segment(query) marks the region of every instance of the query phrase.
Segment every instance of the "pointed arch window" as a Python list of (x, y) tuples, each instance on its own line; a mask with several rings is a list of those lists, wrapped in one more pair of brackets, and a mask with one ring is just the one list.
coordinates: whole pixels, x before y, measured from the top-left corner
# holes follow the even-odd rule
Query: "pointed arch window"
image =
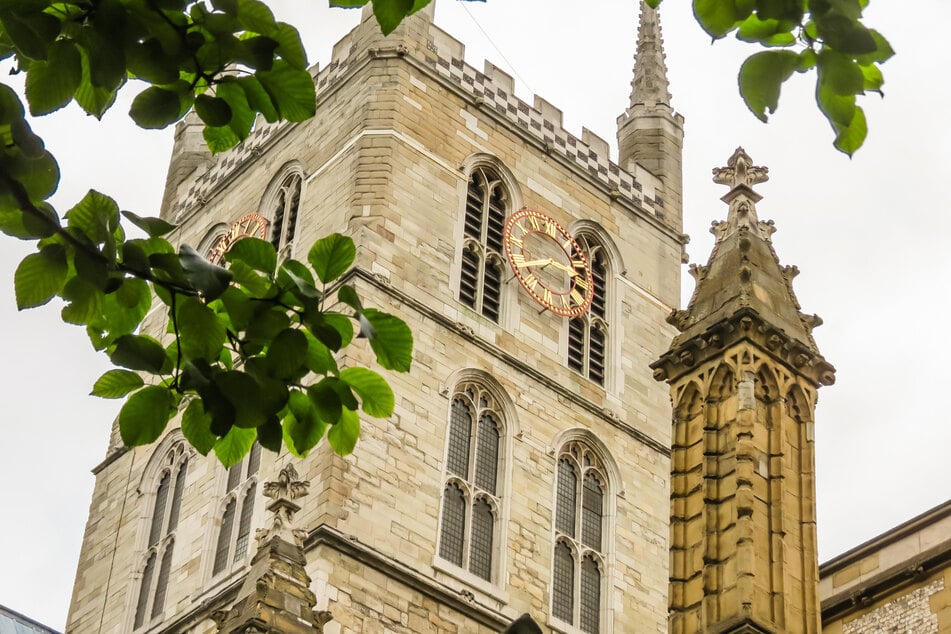
[(162, 466), (158, 474), (149, 523), (146, 551), (143, 557), (144, 565), (134, 615), (134, 629), (138, 629), (152, 619), (160, 617), (164, 610), (170, 577), (176, 530), (178, 526), (188, 467), (188, 456), (183, 443), (177, 443), (166, 452), (162, 459)]
[(291, 245), (295, 237), (301, 199), (303, 178), (299, 170), (293, 170), (280, 177), (280, 181), (276, 188), (269, 194), (264, 213), (270, 220), (268, 235), (271, 243), (279, 253)]
[(259, 444), (255, 443), (246, 457), (228, 469), (226, 491), (217, 540), (212, 571), (213, 576), (220, 574), (236, 565), (242, 564), (248, 554), (255, 498), (257, 490), (257, 474), (260, 466), (261, 448)]
[(589, 448), (580, 442), (572, 441), (559, 451), (557, 464), (554, 526), (555, 540), (552, 569), (552, 615), (559, 620), (578, 628), (582, 632), (596, 634), (602, 631), (602, 614), (606, 603), (604, 595), (605, 566), (607, 546), (604, 542), (604, 523), (607, 492), (607, 479), (600, 460)]
[(594, 284), (594, 298), (590, 309), (587, 314), (569, 320), (567, 365), (573, 370), (581, 374), (599, 385), (605, 385), (606, 378), (608, 339), (608, 321), (607, 317), (609, 268), (604, 248), (588, 236), (581, 234), (575, 238), (587, 256), (591, 266)]
[(485, 166), (479, 166), (472, 170), (468, 184), (464, 216), (464, 238), (462, 251), (459, 296), (460, 301), (493, 321), (498, 322), (500, 318), (503, 272), (503, 251), (502, 238), (505, 220), (509, 212), (510, 196), (497, 172)]
[(485, 388), (475, 383), (459, 385), (452, 399), (450, 408), (448, 440), (439, 551), (439, 557), (491, 583), (496, 577), (498, 568), (498, 540), (501, 492), (500, 487), (501, 449), (503, 429), (503, 421), (499, 405)]

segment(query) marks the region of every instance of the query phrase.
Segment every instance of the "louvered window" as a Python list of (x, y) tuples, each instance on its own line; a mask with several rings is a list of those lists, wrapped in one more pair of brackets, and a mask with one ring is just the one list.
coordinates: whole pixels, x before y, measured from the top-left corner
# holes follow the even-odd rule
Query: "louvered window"
[(446, 481), (444, 488), (439, 553), (441, 558), (467, 570), (480, 578), (493, 581), (497, 566), (496, 542), (498, 526), (500, 459), (502, 431), (501, 416), (494, 398), (483, 388), (475, 384), (464, 384), (458, 388), (451, 401), (447, 444)]
[(260, 464), (261, 448), (259, 444), (255, 443), (245, 458), (230, 467), (227, 474), (226, 492), (222, 501), (223, 505), (212, 571), (212, 575), (217, 575), (229, 570), (235, 565), (243, 563), (248, 553), (252, 524), (255, 498), (257, 490), (257, 474)]
[(459, 297), (460, 301), (493, 321), (498, 322), (500, 315), (503, 271), (502, 262), (502, 237), (505, 220), (508, 213), (509, 197), (498, 175), (487, 167), (477, 167), (471, 173), (467, 191), (464, 222), (464, 239), (462, 250)]
[(299, 211), (302, 188), (302, 177), (300, 173), (292, 172), (283, 178), (273, 198), (269, 215), (270, 221), (270, 241), (278, 252), (292, 243), (295, 236), (297, 220)]
[(609, 273), (603, 248), (583, 235), (578, 235), (577, 240), (586, 254), (592, 268), (594, 296), (591, 308), (587, 314), (569, 320), (567, 366), (573, 370), (580, 373), (599, 385), (604, 385), (606, 364), (608, 324), (607, 319), (607, 300)]
[(144, 565), (137, 598), (133, 623), (136, 629), (144, 625), (146, 621), (160, 617), (164, 611), (173, 561), (175, 531), (178, 527), (187, 474), (188, 460), (183, 444), (178, 443), (162, 456), (163, 463), (157, 479), (148, 532), (147, 550), (143, 557)]
[(604, 550), (605, 481), (600, 461), (592, 451), (579, 442), (571, 442), (559, 452), (556, 487), (555, 528), (556, 543), (553, 555), (552, 582), (552, 614), (562, 621), (578, 627), (580, 631), (595, 634), (601, 631), (602, 591)]

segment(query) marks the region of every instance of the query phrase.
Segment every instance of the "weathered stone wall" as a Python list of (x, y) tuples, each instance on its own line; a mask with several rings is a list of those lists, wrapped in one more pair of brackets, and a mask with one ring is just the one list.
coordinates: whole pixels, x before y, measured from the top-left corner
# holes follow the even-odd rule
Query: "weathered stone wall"
[[(298, 469), (313, 483), (299, 522), (313, 532), (309, 559), (314, 591), (336, 619), (327, 632), (483, 632), (528, 610), (543, 623), (549, 610), (555, 456), (562, 433), (582, 427), (602, 441), (619, 474), (610, 484), (613, 537), (606, 545), (606, 631), (666, 632), (669, 405), (667, 391), (652, 379), (647, 365), (665, 349), (674, 331), (663, 320), (679, 297), (680, 238), (655, 209), (656, 180), (644, 172), (635, 179), (607, 159), (607, 144), (586, 132), (580, 140), (561, 129), (559, 113), (541, 99), (532, 108), (512, 96), (503, 74), (484, 75), (461, 63), (461, 49), (442, 33), (420, 21), (403, 28), (404, 52), (378, 41), (366, 23), (336, 46), (334, 60), (316, 77), (321, 105), (315, 118), (302, 124), (264, 127), (240, 147), (219, 157), (208, 172), (185, 177), (165, 213), (183, 225), (172, 240), (198, 245), (257, 206), (273, 177), (291, 160), (301, 164), (305, 179), (293, 257), (303, 260), (313, 240), (335, 230), (351, 235), (358, 244), (357, 270), (351, 280), (367, 303), (403, 317), (414, 332), (416, 353), (412, 373), (387, 376), (398, 397), (395, 416), (388, 420), (366, 419), (355, 455), (340, 459), (323, 443)], [(584, 221), (613, 243), (608, 380), (604, 389), (565, 367), (567, 320), (540, 309), (512, 280), (506, 282), (502, 323), (492, 323), (455, 300), (468, 162), (477, 154), (491, 155), (512, 172), (518, 204), (545, 211), (567, 226)], [(450, 391), (458, 373), (472, 368), (495, 378), (513, 405), (504, 440), (502, 513), (497, 575), (486, 583), (436, 558)], [(99, 471), (69, 619), (69, 632), (130, 632), (155, 484), (146, 477), (152, 454), (164, 446), (116, 451)], [(210, 632), (207, 612), (228, 596), (242, 569), (211, 575), (224, 491), (224, 470), (210, 457), (190, 459), (165, 611), (142, 631)], [(259, 478), (271, 478), (290, 457), (264, 454)], [(163, 336), (165, 320), (156, 310), (144, 330)], [(352, 362), (371, 363), (370, 350), (355, 346)], [(264, 499), (255, 504), (255, 525), (260, 522)]]

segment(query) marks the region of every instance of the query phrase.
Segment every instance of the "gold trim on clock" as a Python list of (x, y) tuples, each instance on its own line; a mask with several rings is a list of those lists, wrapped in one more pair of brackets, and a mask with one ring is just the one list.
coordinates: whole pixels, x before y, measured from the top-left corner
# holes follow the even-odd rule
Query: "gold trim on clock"
[(225, 254), (235, 242), (244, 237), (254, 237), (266, 240), (268, 220), (263, 216), (255, 212), (251, 212), (235, 221), (226, 233), (217, 239), (209, 253), (208, 260), (215, 264), (221, 264)]
[(508, 262), (521, 285), (531, 297), (546, 309), (556, 314), (569, 317), (578, 317), (588, 311), (594, 298), (594, 283), (591, 268), (580, 245), (566, 228), (543, 212), (523, 208), (509, 216), (503, 230), (503, 242)]

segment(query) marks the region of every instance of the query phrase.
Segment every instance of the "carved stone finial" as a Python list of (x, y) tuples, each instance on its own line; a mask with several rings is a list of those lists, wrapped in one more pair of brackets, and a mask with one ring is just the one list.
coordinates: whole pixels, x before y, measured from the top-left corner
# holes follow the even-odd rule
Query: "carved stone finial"
[(287, 465), (280, 471), (277, 481), (273, 482), (266, 482), (263, 486), (263, 494), (267, 497), (277, 500), (281, 498), (286, 498), (290, 500), (298, 499), (307, 495), (308, 493), (309, 482), (298, 480), (298, 474), (293, 465)]
[(714, 183), (727, 185), (731, 191), (741, 186), (745, 186), (751, 189), (755, 185), (768, 180), (768, 167), (754, 166), (752, 160), (742, 147), (738, 147), (728, 161), (726, 167), (712, 169)]
[(634, 77), (631, 83), (632, 88), (630, 104), (631, 108), (640, 105), (651, 107), (661, 104), (669, 107), (671, 103), (659, 16), (657, 10), (651, 8), (642, 0), (640, 0), (640, 19), (634, 71)]

